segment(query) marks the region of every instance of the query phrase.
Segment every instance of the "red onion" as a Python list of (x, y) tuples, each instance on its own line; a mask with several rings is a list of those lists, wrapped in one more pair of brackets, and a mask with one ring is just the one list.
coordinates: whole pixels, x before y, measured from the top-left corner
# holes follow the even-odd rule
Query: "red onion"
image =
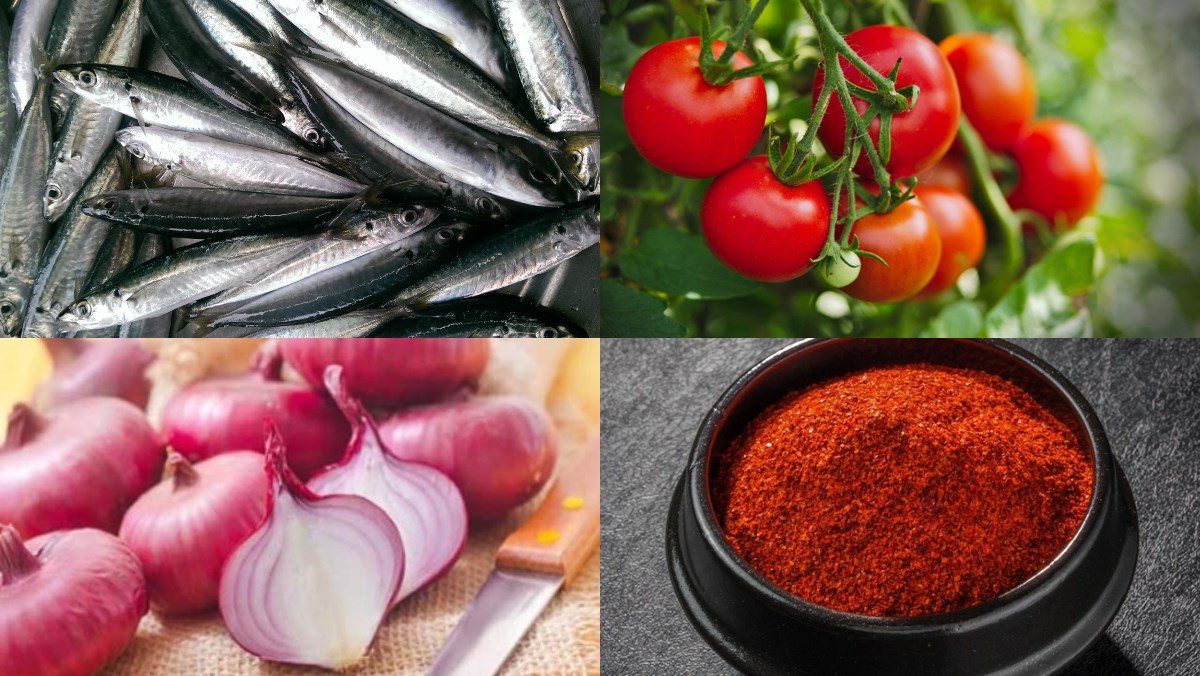
[(163, 481), (139, 498), (125, 515), (119, 534), (137, 556), (145, 571), (152, 607), (162, 614), (194, 613), (215, 607), (222, 566), (235, 547), (254, 531), (265, 515), (267, 483), (262, 471), (263, 455), (244, 451), (219, 455), (193, 466), (177, 453), (169, 452)]
[(335, 364), (343, 366), (350, 394), (371, 405), (394, 406), (440, 400), (463, 387), (473, 387), (487, 364), (490, 348), (487, 339), (411, 339), (294, 339), (282, 341), (281, 348), (285, 358), (308, 383), (315, 387), (322, 387), (325, 367)]
[(478, 519), (496, 518), (536, 494), (552, 474), (556, 462), (557, 439), (553, 425), (543, 409), (520, 397), (483, 397), (400, 411), (382, 424), (380, 433), (386, 447), (396, 458), (427, 464), (447, 474), (461, 490), (471, 516)]
[(107, 397), (81, 399), (53, 409), (44, 417), (20, 403), (10, 413), (7, 439), (0, 449), (0, 523), (12, 523), (25, 538), (60, 529), (90, 527), (115, 532), (127, 507), (159, 478), (164, 459), (162, 442), (139, 410), (127, 402)]
[[(122, 339), (47, 339), (46, 345), (54, 363), (53, 376), (39, 386), (36, 398), (41, 408), (48, 408), (86, 397), (97, 396), (110, 396), (126, 400), (141, 409), (145, 408), (150, 392), (150, 383), (145, 374), (146, 369), (154, 359), (154, 355), (134, 341)], [(73, 344), (67, 347), (62, 340)]]
[(147, 595), (142, 571), (134, 554), (115, 536), (90, 528), (53, 533), (24, 543), (14, 527), (0, 525), (0, 671), (9, 676), (91, 674), (120, 653), (135, 634), (140, 619), (147, 612)]
[(267, 516), (255, 531), (235, 549), (224, 567), (219, 588), (219, 607), (231, 636), (246, 650), (264, 659), (340, 670), (358, 663), (366, 654), (402, 582), (405, 558), (399, 533), (385, 512), (364, 498), (347, 495), (319, 497), (301, 483), (284, 461), (285, 449), (278, 431), (271, 425), (266, 439), (266, 467), (269, 484)]
[(382, 508), (398, 528), (404, 545), (406, 564), (404, 580), (394, 600), (394, 604), (421, 588), (451, 567), (465, 546), (468, 523), (466, 509), (461, 493), (445, 474), (425, 465), (398, 460), (388, 455), (382, 445), (374, 418), (346, 391), (342, 367), (330, 365), (325, 376), (327, 388), (350, 422), (353, 434), (343, 460), (310, 480), (307, 486), (320, 495), (346, 494), (362, 496)]
[(280, 378), (282, 361), (277, 344), (267, 343), (253, 356), (252, 373), (243, 376), (206, 379), (193, 383), (179, 391), (168, 403), (163, 411), (162, 428), (169, 444), (192, 463), (226, 452), (244, 450), (263, 451), (263, 421), (270, 419), (278, 426), (288, 447), (288, 460), (294, 472), (305, 479), (320, 468), (338, 459), (349, 438), (349, 429), (344, 419), (323, 393), (300, 383), (283, 382)]

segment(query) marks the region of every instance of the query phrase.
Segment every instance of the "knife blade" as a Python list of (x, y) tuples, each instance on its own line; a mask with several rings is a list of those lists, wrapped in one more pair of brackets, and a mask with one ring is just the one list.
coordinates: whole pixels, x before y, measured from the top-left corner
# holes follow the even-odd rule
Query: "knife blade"
[(521, 639), (561, 588), (574, 578), (599, 543), (600, 511), (599, 434), (579, 452), (562, 456), (554, 484), (533, 516), (507, 538), (498, 550), (495, 568), (448, 638), (430, 671), (430, 676), (475, 676), (495, 674)]

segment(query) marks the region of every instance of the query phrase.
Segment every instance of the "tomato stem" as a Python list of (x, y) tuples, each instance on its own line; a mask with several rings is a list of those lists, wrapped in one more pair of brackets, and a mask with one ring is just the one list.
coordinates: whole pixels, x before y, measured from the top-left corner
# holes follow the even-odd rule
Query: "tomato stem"
[(751, 9), (741, 17), (725, 44), (720, 57), (714, 54), (714, 45), (725, 29), (713, 32), (706, 7), (702, 4), (700, 13), (701, 29), (701, 51), (699, 65), (703, 79), (712, 86), (724, 86), (736, 80), (748, 77), (759, 76), (793, 61), (796, 56), (756, 64), (737, 70), (732, 64), (733, 56), (742, 49), (749, 33), (755, 22), (765, 9), (769, 0), (757, 0)]
[(1022, 246), (1021, 222), (1008, 203), (992, 173), (987, 152), (980, 137), (964, 115), (960, 118), (958, 138), (964, 148), (968, 168), (978, 204), (986, 222), (1000, 234), (1003, 247), (1003, 257), (999, 273), (990, 277), (980, 294), (987, 298), (999, 298), (1019, 273), (1024, 263), (1024, 252)]

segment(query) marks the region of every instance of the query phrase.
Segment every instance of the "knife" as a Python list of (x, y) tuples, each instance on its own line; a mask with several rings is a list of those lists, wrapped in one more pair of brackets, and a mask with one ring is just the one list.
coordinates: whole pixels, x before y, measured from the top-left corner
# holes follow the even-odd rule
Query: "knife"
[(598, 545), (600, 534), (600, 443), (597, 434), (582, 452), (561, 458), (556, 480), (538, 509), (523, 525), (507, 537), (498, 550), (495, 568), (447, 640), (430, 671), (430, 676), (478, 676), (495, 674), (521, 639), (559, 590), (573, 579)]

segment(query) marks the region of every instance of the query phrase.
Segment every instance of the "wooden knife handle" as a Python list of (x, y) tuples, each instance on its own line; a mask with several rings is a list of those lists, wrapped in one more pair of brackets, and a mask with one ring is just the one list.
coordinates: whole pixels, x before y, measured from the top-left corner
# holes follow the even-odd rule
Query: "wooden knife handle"
[(561, 575), (567, 585), (586, 562), (600, 541), (600, 445), (598, 431), (585, 448), (561, 457), (555, 482), (532, 517), (503, 542), (497, 555), (497, 566)]

